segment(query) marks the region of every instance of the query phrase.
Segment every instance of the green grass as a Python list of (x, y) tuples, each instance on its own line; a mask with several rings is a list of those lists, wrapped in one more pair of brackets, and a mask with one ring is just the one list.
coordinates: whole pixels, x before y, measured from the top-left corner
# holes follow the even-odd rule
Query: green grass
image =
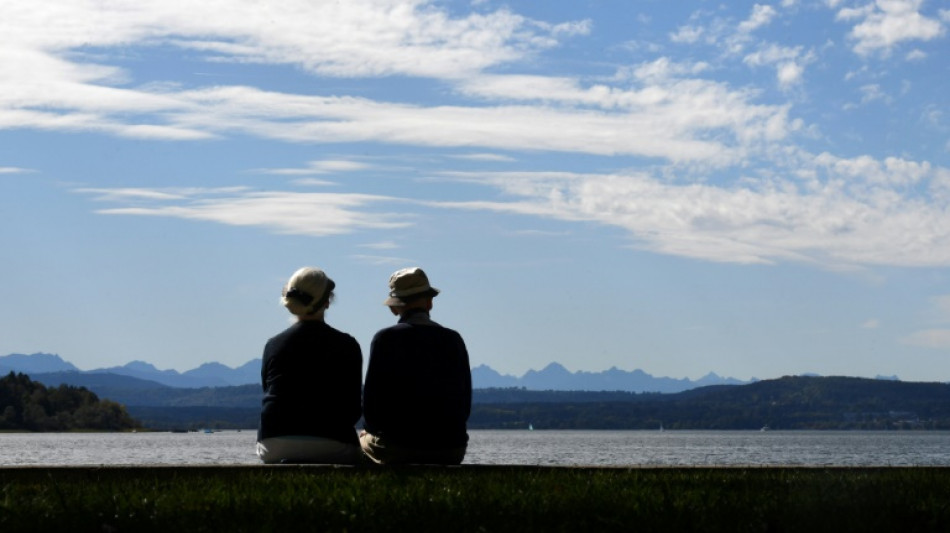
[(618, 469), (472, 466), (455, 467), (359, 468), (306, 466), (252, 467), (0, 468), (0, 531), (164, 531), (290, 532), (309, 531), (436, 531), (454, 533), (485, 531), (754, 531), (950, 531), (950, 468), (684, 468)]

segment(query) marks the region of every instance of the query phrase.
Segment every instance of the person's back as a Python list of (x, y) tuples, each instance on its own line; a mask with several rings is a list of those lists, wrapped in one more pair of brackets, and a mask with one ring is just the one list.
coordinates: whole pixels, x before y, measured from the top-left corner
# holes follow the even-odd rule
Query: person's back
[(356, 445), (355, 423), (360, 419), (360, 391), (362, 367), (360, 347), (355, 339), (321, 321), (299, 321), (269, 340), (266, 345), (262, 359), (262, 373), (263, 393), (259, 440), (286, 435), (303, 435), (324, 437)]
[(335, 283), (320, 269), (306, 267), (295, 272), (282, 291), (282, 304), (297, 318), (295, 323), (266, 342), (262, 359), (261, 378), (263, 394), (256, 452), (264, 463), (298, 462), (356, 464), (361, 458), (355, 427), (361, 415), (361, 390), (362, 358), (360, 346), (354, 338), (325, 323), (325, 313), (332, 299)]
[(362, 450), (377, 463), (423, 463), (458, 464), (463, 460), (468, 438), (466, 426), (471, 406), (471, 374), (468, 355), (463, 339), (456, 331), (443, 327), (429, 318), (433, 298), (439, 292), (429, 286), (428, 281), (420, 268), (399, 270), (391, 279), (391, 292), (386, 304), (399, 317), (399, 323), (378, 332), (372, 342), (363, 398), (365, 433), (361, 438)]

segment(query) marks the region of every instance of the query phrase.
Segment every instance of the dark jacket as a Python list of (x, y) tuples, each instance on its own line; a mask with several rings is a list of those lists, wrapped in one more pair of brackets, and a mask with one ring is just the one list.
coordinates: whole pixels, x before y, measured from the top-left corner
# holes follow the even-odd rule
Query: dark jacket
[(354, 338), (320, 321), (299, 321), (268, 341), (264, 349), (261, 374), (264, 394), (257, 440), (271, 437), (294, 435), (326, 437), (352, 444), (358, 444), (355, 426), (361, 415), (361, 400), (362, 356), (360, 346)]
[(392, 444), (407, 447), (422, 448), (444, 448), (464, 445), (468, 439), (466, 424), (471, 410), (472, 385), (468, 354), (462, 337), (455, 331), (441, 326), (429, 319), (426, 312), (400, 318), (399, 323), (378, 332), (373, 338), (364, 390), (364, 411), (365, 429), (372, 434), (385, 437)]

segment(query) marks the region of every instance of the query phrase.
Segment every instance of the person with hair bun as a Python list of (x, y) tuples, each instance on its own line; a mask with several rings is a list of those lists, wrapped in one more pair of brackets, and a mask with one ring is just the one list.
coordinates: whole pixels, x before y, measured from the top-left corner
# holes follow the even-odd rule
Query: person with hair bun
[(353, 464), (360, 462), (361, 452), (355, 426), (361, 416), (362, 354), (358, 342), (351, 336), (328, 325), (325, 320), (325, 313), (334, 297), (335, 284), (321, 269), (306, 267), (297, 270), (283, 287), (281, 302), (296, 318), (290, 327), (267, 341), (263, 353), (261, 376), (264, 393), (257, 439), (257, 452), (263, 463), (298, 463)]

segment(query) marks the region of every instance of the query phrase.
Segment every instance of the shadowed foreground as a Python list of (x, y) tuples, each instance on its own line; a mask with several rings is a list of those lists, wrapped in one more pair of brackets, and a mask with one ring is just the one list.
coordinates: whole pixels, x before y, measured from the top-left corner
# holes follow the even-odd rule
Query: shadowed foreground
[(492, 466), (378, 468), (362, 467), (292, 466), (210, 467), (106, 467), (0, 468), (0, 531), (229, 531), (375, 531), (640, 531), (950, 531), (950, 468), (597, 468)]

